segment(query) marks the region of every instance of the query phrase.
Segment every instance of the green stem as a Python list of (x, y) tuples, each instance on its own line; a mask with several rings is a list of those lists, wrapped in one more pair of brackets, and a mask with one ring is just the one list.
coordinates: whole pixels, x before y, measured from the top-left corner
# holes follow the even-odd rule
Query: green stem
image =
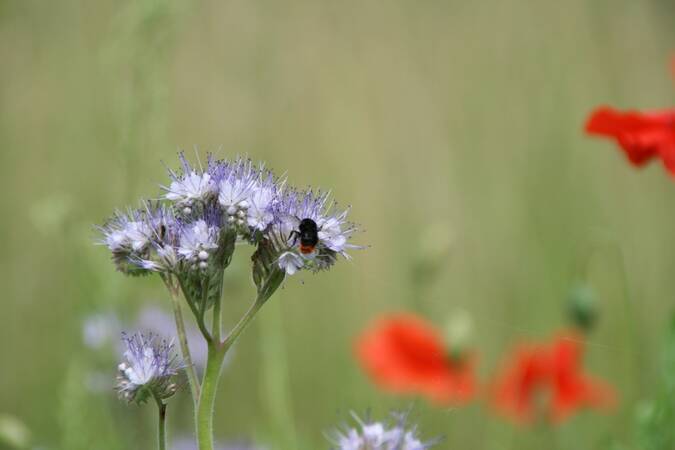
[(166, 412), (167, 406), (160, 398), (154, 397), (157, 403), (159, 415), (158, 420), (158, 450), (166, 450)]
[(221, 298), (219, 295), (214, 305), (212, 320), (211, 333), (215, 342), (220, 342), (221, 336), (221, 322), (222, 324), (221, 317)]
[(214, 407), (218, 383), (220, 376), (220, 372), (226, 351), (219, 345), (212, 342), (208, 344), (208, 357), (203, 379), (197, 414), (197, 433), (199, 450), (213, 450), (213, 423)]
[(179, 291), (178, 287), (174, 285), (173, 280), (171, 278), (164, 280), (171, 295), (173, 312), (180, 346), (183, 359), (186, 365), (186, 371), (191, 394), (195, 409), (197, 406), (200, 393), (200, 387), (195, 367), (193, 363), (189, 349), (183, 316), (179, 296)]
[(260, 335), (259, 339), (261, 348), (261, 377), (262, 397), (266, 409), (269, 413), (271, 431), (276, 438), (279, 448), (290, 449), (295, 449), (299, 448), (297, 433), (294, 417), (293, 404), (289, 390), (289, 376), (286, 353), (281, 302), (274, 302), (266, 307), (266, 313), (260, 317)]
[[(628, 271), (626, 267), (626, 261), (621, 247), (615, 243), (613, 247), (616, 253), (620, 272), (622, 294), (627, 313), (626, 316), (628, 320), (627, 332), (626, 334), (629, 338), (629, 345), (634, 345), (634, 365), (635, 379), (639, 381), (635, 386), (645, 386), (644, 377), (644, 371), (639, 369), (646, 366), (643, 363), (643, 353), (639, 349), (645, 348), (642, 344), (642, 334), (640, 328), (640, 318), (632, 300), (629, 282)], [(641, 393), (639, 387), (637, 394)], [(634, 391), (632, 395), (637, 395)]]
[(179, 277), (177, 277), (181, 289), (194, 316), (197, 323), (199, 329), (207, 342), (207, 343), (211, 343), (213, 340), (211, 335), (205, 325), (203, 316), (200, 312), (196, 307), (194, 303), (194, 299), (188, 298), (188, 291)]
[(207, 363), (202, 382), (197, 414), (197, 434), (199, 446), (199, 450), (213, 450), (213, 423), (214, 409), (217, 387), (224, 358), (227, 352), (252, 320), (257, 312), (265, 302), (263, 298), (258, 297), (238, 323), (232, 330), (224, 341), (220, 343), (214, 341), (208, 342), (208, 354)]
[(230, 332), (220, 346), (227, 352), (253, 319), (255, 315), (264, 304), (266, 300), (258, 297), (250, 307), (250, 308)]

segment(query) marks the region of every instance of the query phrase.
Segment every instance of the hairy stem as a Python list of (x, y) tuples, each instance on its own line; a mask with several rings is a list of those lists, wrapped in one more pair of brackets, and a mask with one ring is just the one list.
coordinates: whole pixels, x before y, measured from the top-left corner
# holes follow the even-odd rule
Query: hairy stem
[(155, 396), (155, 399), (157, 403), (159, 416), (158, 419), (158, 450), (166, 450), (166, 412), (167, 406), (162, 400)]
[[(227, 352), (252, 320), (257, 312), (265, 302), (265, 299), (258, 297), (238, 323), (232, 330), (223, 342), (212, 341), (208, 343), (208, 356), (207, 363), (202, 382), (197, 415), (197, 434), (199, 446), (199, 450), (213, 450), (213, 423), (214, 409), (217, 387), (224, 358)], [(218, 312), (217, 316), (219, 317), (220, 306), (218, 306)]]
[(221, 347), (227, 352), (253, 319), (255, 315), (263, 305), (265, 303), (265, 299), (258, 297), (240, 320), (230, 332), (223, 342), (221, 343)]
[(214, 305), (214, 308), (212, 312), (212, 319), (211, 334), (215, 342), (220, 342), (221, 336), (221, 322), (222, 324), (221, 317), (221, 299), (219, 295)]
[(202, 334), (207, 342), (210, 343), (213, 341), (212, 337), (205, 325), (203, 315), (198, 309), (195, 305), (194, 299), (188, 298), (188, 291), (179, 277), (177, 277), (180, 287), (194, 316), (197, 323), (199, 329)]
[(179, 296), (179, 289), (174, 283), (172, 279), (165, 279), (165, 283), (170, 292), (172, 301), (172, 305), (175, 321), (182, 357), (186, 365), (186, 371), (191, 394), (195, 408), (197, 407), (200, 393), (200, 387), (195, 367), (192, 360), (188, 344), (184, 321)]
[(203, 379), (201, 393), (199, 400), (197, 416), (197, 433), (199, 450), (213, 450), (213, 423), (214, 407), (218, 383), (223, 362), (226, 351), (218, 344), (212, 342), (208, 344), (208, 357)]

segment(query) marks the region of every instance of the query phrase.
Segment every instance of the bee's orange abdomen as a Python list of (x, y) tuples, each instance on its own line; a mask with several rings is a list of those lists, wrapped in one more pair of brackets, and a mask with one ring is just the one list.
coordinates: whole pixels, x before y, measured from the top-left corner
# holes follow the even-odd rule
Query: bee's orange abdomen
[(315, 247), (315, 246), (300, 245), (300, 252), (304, 254), (308, 254), (313, 252)]

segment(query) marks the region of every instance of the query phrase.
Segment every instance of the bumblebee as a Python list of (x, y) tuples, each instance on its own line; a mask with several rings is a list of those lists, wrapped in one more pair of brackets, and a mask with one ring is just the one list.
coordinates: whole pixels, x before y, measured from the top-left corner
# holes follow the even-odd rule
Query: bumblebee
[(319, 241), (318, 232), (318, 227), (315, 221), (309, 218), (305, 218), (300, 220), (298, 227), (298, 230), (293, 230), (290, 235), (294, 237), (294, 244), (299, 238), (300, 244), (299, 250), (303, 254), (308, 254), (313, 252)]

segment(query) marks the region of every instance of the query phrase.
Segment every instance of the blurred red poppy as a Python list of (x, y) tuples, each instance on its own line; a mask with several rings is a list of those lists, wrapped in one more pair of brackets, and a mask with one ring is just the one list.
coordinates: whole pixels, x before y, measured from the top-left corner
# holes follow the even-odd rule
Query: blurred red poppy
[(582, 365), (584, 343), (582, 337), (571, 332), (559, 335), (550, 344), (528, 345), (521, 345), (508, 360), (493, 386), (491, 394), (495, 408), (518, 422), (525, 423), (530, 422), (542, 414), (544, 419), (557, 423), (565, 419), (575, 411), (585, 407), (605, 409), (611, 408), (616, 402), (614, 393), (610, 386), (585, 374)]
[(586, 132), (593, 135), (598, 135), (615, 139), (632, 164), (636, 166), (642, 166), (655, 158), (660, 158), (670, 173), (675, 175), (675, 109), (649, 112), (626, 111), (622, 112), (609, 107), (602, 107), (595, 110), (588, 119), (585, 128)]
[(403, 313), (382, 317), (369, 327), (358, 339), (356, 345), (356, 355), (362, 366), (375, 383), (388, 392), (407, 394), (420, 394), (439, 404), (461, 404), (471, 399), (475, 391), (474, 363), (472, 356), (464, 353), (452, 356), (445, 345), (440, 332), (432, 325), (412, 314)]

